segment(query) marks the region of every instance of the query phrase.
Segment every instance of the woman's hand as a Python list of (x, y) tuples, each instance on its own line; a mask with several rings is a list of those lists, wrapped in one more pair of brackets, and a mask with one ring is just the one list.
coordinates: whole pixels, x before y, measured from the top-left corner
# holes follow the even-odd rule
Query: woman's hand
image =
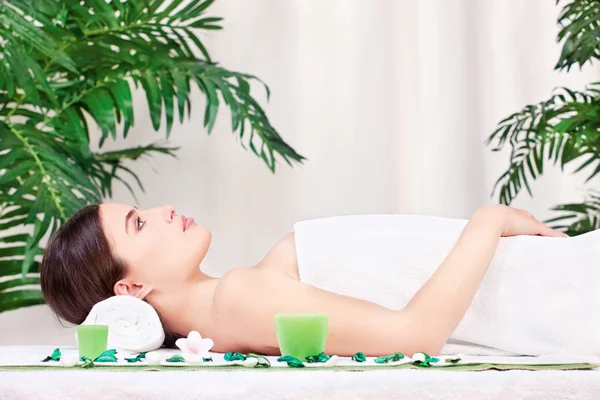
[(493, 205), (482, 208), (475, 213), (483, 215), (482, 217), (499, 223), (502, 231), (501, 236), (534, 235), (553, 237), (568, 237), (568, 235), (553, 229), (539, 221), (531, 214), (524, 210), (503, 205)]

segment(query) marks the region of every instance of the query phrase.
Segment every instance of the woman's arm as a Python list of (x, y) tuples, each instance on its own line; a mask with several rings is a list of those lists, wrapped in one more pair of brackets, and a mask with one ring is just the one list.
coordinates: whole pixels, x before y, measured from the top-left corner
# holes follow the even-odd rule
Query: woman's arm
[(488, 269), (498, 245), (504, 229), (504, 215), (501, 211), (488, 208), (484, 208), (475, 213), (469, 221), (453, 248), (436, 271), (412, 298), (404, 309), (419, 315), (419, 331), (434, 348), (437, 355), (468, 309), (483, 278)]
[(349, 356), (360, 350), (369, 355), (383, 355), (396, 351), (411, 355), (420, 350), (434, 355), (439, 352), (467, 310), (485, 273), (488, 268), (501, 236), (524, 234), (540, 234), (557, 237), (561, 234), (548, 228), (523, 211), (500, 206), (485, 208), (475, 213), (462, 233), (455, 246), (437, 270), (402, 311), (393, 311), (373, 303), (321, 290), (292, 279), (282, 271), (266, 269), (259, 270), (243, 269), (230, 271), (222, 279), (215, 292), (212, 315), (214, 324), (217, 328), (213, 338), (216, 344), (220, 342), (243, 349), (251, 349), (255, 347), (278, 349), (274, 323), (274, 314), (285, 312), (328, 312), (330, 320), (329, 333), (326, 351), (333, 354)]
[(439, 352), (466, 312), (473, 299), (488, 268), (502, 236), (533, 235), (556, 237), (568, 237), (563, 233), (552, 229), (537, 220), (526, 211), (501, 205), (495, 205), (482, 208), (475, 213), (463, 231), (456, 244), (437, 270), (408, 303), (405, 309), (419, 316), (419, 327), (428, 342)]
[(350, 356), (359, 351), (369, 355), (381, 355), (396, 351), (408, 353), (426, 350), (426, 344), (416, 333), (416, 320), (406, 312), (390, 310), (374, 303), (322, 290), (290, 278), (285, 272), (275, 269), (235, 269), (226, 273), (219, 283), (214, 295), (212, 318), (214, 327), (211, 338), (215, 341), (215, 347), (236, 351), (258, 351), (257, 349), (271, 348), (276, 355), (278, 347), (273, 316), (277, 313), (329, 313), (329, 334), (325, 351), (330, 354)]

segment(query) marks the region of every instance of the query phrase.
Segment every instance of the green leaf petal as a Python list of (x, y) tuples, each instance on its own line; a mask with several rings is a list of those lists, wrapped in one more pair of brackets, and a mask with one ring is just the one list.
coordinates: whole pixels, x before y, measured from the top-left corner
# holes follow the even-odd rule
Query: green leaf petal
[(99, 355), (94, 361), (97, 362), (117, 362), (116, 357), (117, 351), (114, 349), (108, 349)]
[(307, 356), (306, 358), (306, 362), (309, 363), (323, 363), (328, 361), (331, 357), (330, 355), (324, 354), (324, 352), (322, 352), (317, 355), (311, 356)]
[(137, 362), (141, 362), (144, 358), (145, 360), (147, 352), (143, 352), (132, 358), (125, 358), (126, 361), (130, 363)]
[(236, 352), (227, 352), (224, 356), (224, 360), (229, 362), (232, 361), (238, 360), (242, 361), (246, 360), (247, 357), (244, 354)]
[(166, 358), (166, 362), (174, 363), (179, 362), (184, 362), (185, 360), (185, 359), (182, 355), (178, 354), (177, 354), (167, 359)]
[(445, 362), (455, 364), (462, 360), (461, 359), (461, 358), (457, 356), (453, 357), (450, 357), (445, 359)]
[(94, 361), (89, 358), (85, 357), (81, 357), (80, 360), (84, 362), (82, 366), (82, 368), (87, 369), (93, 368), (94, 366)]
[(42, 362), (55, 361), (60, 361), (61, 356), (61, 352), (59, 348), (56, 348), (51, 355), (42, 360)]
[(304, 367), (304, 365), (301, 361), (294, 357), (290, 355), (284, 355), (286, 356), (279, 357), (276, 361), (282, 362), (286, 362), (288, 366), (295, 368), (300, 368)]
[[(265, 357), (264, 356), (253, 353), (249, 353), (245, 356), (248, 358), (255, 358), (258, 360), (257, 364), (254, 368), (267, 368), (271, 367), (271, 364), (269, 360)], [(212, 361), (212, 357), (210, 360)]]

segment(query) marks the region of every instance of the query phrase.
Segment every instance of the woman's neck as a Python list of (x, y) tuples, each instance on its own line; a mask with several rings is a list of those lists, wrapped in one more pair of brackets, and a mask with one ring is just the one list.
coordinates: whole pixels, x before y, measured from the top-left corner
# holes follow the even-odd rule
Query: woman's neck
[(214, 291), (220, 279), (201, 273), (174, 291), (165, 295), (157, 294), (153, 302), (161, 315), (163, 326), (171, 332), (183, 336), (187, 336), (189, 332), (193, 330), (197, 331), (204, 337), (210, 329), (209, 324), (209, 315), (212, 304)]

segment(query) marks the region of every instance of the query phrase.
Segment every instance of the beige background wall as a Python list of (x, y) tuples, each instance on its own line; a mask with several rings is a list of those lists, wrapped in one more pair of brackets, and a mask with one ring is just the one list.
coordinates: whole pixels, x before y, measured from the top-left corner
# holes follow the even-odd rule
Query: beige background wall
[[(169, 203), (213, 231), (213, 243), (202, 270), (217, 277), (232, 267), (247, 267), (258, 261), (275, 241), (289, 231), (294, 221), (322, 216), (367, 213), (422, 213), (466, 218), (481, 205), (497, 201), (489, 196), (494, 183), (507, 164), (507, 154), (493, 153), (482, 144), (500, 119), (528, 104), (547, 99), (553, 86), (564, 85), (579, 89), (600, 76), (597, 67), (567, 74), (552, 72), (560, 50), (555, 41), (557, 8), (548, 0), (407, 0), (403, 1), (317, 0), (220, 0), (212, 9), (214, 15), (225, 16), (224, 30), (206, 35), (206, 43), (214, 58), (227, 67), (258, 75), (270, 85), (273, 94), (268, 106), (261, 91), (256, 92), (284, 139), (309, 159), (304, 165), (292, 168), (280, 163), (274, 176), (256, 156), (244, 151), (229, 130), (229, 113), (223, 109), (213, 135), (207, 136), (202, 127), (203, 98), (194, 93), (194, 118), (173, 130), (172, 143), (182, 147), (177, 160), (161, 157), (135, 164), (148, 190), (139, 196), (139, 207), (151, 207)], [(60, 327), (44, 306), (0, 314), (0, 344), (74, 344), (73, 330)], [(555, 203), (579, 199), (584, 176), (575, 177), (552, 170), (534, 186), (535, 199), (523, 194), (515, 204), (532, 212), (541, 219), (550, 216), (546, 209)], [(143, 95), (136, 96), (136, 125), (126, 144), (140, 144), (162, 139), (165, 133), (153, 133)], [(132, 198), (120, 187), (113, 201), (132, 203)]]

